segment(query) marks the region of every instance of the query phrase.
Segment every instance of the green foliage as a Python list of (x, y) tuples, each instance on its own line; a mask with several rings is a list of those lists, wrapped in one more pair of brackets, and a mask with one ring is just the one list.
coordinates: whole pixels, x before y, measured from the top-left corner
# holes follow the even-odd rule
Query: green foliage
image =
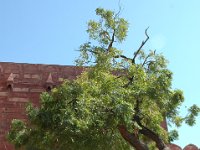
[(23, 121), (14, 119), (11, 124), (12, 124), (12, 129), (9, 133), (8, 140), (9, 140), (13, 143), (15, 143), (15, 147), (18, 148), (22, 145), (23, 145), (27, 142), (28, 136), (27, 128), (26, 127), (24, 122)]
[(195, 117), (198, 116), (199, 111), (200, 113), (200, 108), (196, 105), (195, 104), (188, 109), (189, 114), (185, 117), (185, 122), (189, 125), (191, 126), (195, 124)]
[(119, 18), (118, 15), (113, 12), (109, 10), (105, 10), (102, 8), (97, 8), (96, 11), (96, 15), (99, 16), (100, 16), (100, 18), (99, 22), (97, 22), (93, 20), (89, 21), (88, 26), (87, 33), (88, 33), (90, 38), (94, 40), (96, 40), (101, 44), (105, 46), (105, 45), (109, 44), (109, 43), (112, 39), (111, 35), (113, 34), (113, 31), (115, 31), (115, 37), (118, 42), (121, 42), (126, 39), (125, 38), (127, 34), (128, 26), (128, 22), (122, 18)]
[[(27, 110), (29, 118), (29, 124), (25, 124), (30, 128), (27, 129), (23, 122), (16, 120), (12, 123), (12, 128), (9, 134), (9, 140), (17, 146), (24, 145), (25, 142), (27, 146), (33, 145), (38, 150), (48, 149), (46, 150), (56, 149), (60, 150), (68, 148), (69, 149), (92, 149), (96, 146), (96, 149), (126, 149), (130, 146), (123, 142), (121, 137), (117, 131), (116, 127), (118, 122), (131, 119), (126, 118), (129, 114), (133, 113), (132, 107), (122, 101), (120, 97), (119, 97), (117, 102), (113, 102), (114, 96), (111, 100), (109, 96), (110, 88), (114, 88), (111, 84), (114, 84), (112, 79), (114, 76), (107, 75), (107, 82), (111, 82), (109, 84), (104, 82), (102, 85), (97, 84), (97, 81), (89, 82), (84, 82), (86, 76), (81, 77), (75, 81), (65, 81), (60, 87), (53, 89), (51, 93), (43, 93), (41, 96), (41, 105), (40, 109), (34, 107), (30, 104), (28, 105)], [(100, 87), (106, 85), (110, 85), (102, 91)], [(93, 84), (93, 88), (91, 90), (91, 84)], [(104, 97), (100, 98), (103, 93)], [(24, 138), (27, 141), (23, 141)]]
[(171, 132), (170, 130), (168, 137), (169, 135), (169, 141), (172, 142), (173, 142), (173, 141), (178, 139), (178, 134), (177, 130), (172, 130)]
[(27, 106), (27, 112), (29, 119), (26, 123), (18, 120), (14, 120), (9, 133), (8, 138), (16, 147), (24, 146), (25, 149), (45, 150), (62, 150), (66, 149), (71, 150), (77, 149), (86, 150), (94, 149), (125, 150), (131, 149), (129, 144), (123, 139), (118, 130), (118, 125), (125, 125), (127, 129), (130, 133), (138, 133), (139, 139), (145, 143), (149, 144), (150, 149), (155, 149), (155, 144), (152, 140), (137, 132), (145, 127), (149, 129), (161, 138), (165, 142), (173, 140), (179, 135), (174, 131), (169, 134), (159, 125), (167, 118), (169, 122), (179, 125), (184, 121), (192, 126), (195, 122), (195, 118), (199, 112), (199, 108), (195, 105), (190, 108), (188, 116), (184, 117), (179, 116), (179, 107), (182, 103), (184, 99), (182, 91), (177, 89), (175, 90), (171, 88), (172, 76), (172, 72), (167, 69), (167, 62), (161, 54), (157, 54), (153, 51), (146, 52), (140, 49), (134, 54), (136, 58), (129, 58), (123, 55), (121, 51), (114, 47), (114, 42), (123, 42), (126, 37), (128, 29), (128, 22), (111, 11), (98, 8), (95, 13), (100, 17), (100, 21), (89, 21), (87, 31), (91, 41), (80, 46), (80, 57), (76, 62), (78, 66), (86, 65), (85, 71), (73, 81), (66, 80), (62, 85), (54, 89), (49, 93), (43, 93), (40, 99), (41, 107), (33, 107), (32, 103)]

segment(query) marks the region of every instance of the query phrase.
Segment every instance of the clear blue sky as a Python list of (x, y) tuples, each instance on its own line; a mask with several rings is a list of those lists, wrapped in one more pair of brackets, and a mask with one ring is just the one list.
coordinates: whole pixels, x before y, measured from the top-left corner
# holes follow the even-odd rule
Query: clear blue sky
[[(7, 62), (36, 63), (70, 65), (74, 64), (73, 60), (79, 56), (77, 50), (80, 44), (87, 41), (86, 26), (87, 20), (95, 18), (94, 11), (96, 7), (102, 7), (118, 11), (118, 0), (42, 0), (0, 0), (0, 61)], [(132, 56), (133, 51), (137, 49), (140, 43), (144, 38), (144, 31), (146, 27), (150, 26), (149, 32), (150, 38), (149, 42), (145, 48), (147, 49), (157, 49), (157, 51), (164, 54), (169, 61), (169, 67), (174, 73), (173, 87), (183, 89), (185, 97), (185, 102), (180, 112), (185, 115), (185, 106), (189, 106), (196, 102), (200, 107), (200, 68), (199, 64), (200, 48), (200, 0), (185, 1), (181, 0), (167, 0), (163, 1), (159, 0), (121, 0), (122, 10), (121, 16), (128, 20), (130, 24), (130, 28), (127, 40), (123, 44), (118, 46), (123, 49), (127, 55)], [(197, 144), (200, 148), (200, 117), (198, 117), (196, 127), (190, 127), (184, 126), (179, 129), (180, 139), (174, 142), (183, 147), (190, 143)]]

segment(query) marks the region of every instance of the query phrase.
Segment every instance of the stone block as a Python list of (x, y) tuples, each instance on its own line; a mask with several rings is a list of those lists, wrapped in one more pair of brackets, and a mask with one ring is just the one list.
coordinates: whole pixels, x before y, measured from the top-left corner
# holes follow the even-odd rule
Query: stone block
[(27, 79), (31, 78), (31, 74), (24, 74), (24, 78), (29, 78)]
[(28, 92), (29, 90), (29, 88), (19, 88), (15, 87), (17, 88), (13, 88), (13, 92)]
[(8, 96), (8, 92), (0, 92), (0, 97), (3, 96)]
[(30, 101), (26, 98), (22, 98), (14, 97), (15, 98), (10, 98), (7, 100), (14, 102), (26, 102)]
[(39, 74), (33, 74), (31, 77), (31, 78), (36, 79), (41, 79)]
[(34, 89), (30, 89), (30, 92), (36, 92), (41, 93), (45, 91), (43, 88), (38, 88), (36, 89), (35, 87)]

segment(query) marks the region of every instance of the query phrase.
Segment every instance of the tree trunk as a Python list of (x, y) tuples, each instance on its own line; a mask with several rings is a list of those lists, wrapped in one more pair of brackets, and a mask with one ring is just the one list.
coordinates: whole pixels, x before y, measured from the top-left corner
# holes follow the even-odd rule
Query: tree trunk
[[(149, 150), (149, 149), (146, 144), (139, 140), (137, 136), (134, 134), (129, 132), (125, 126), (124, 125), (120, 125), (119, 124), (118, 129), (122, 137), (133, 147), (137, 150)], [(150, 139), (151, 139), (156, 143), (156, 147), (160, 150), (171, 150), (163, 141), (159, 136), (152, 131), (147, 128), (143, 126), (143, 127), (139, 132)]]
[(147, 145), (140, 141), (136, 135), (129, 132), (124, 125), (119, 125), (118, 128), (121, 135), (127, 142), (137, 150), (149, 150), (147, 146)]
[(166, 145), (163, 141), (159, 136), (159, 135), (156, 134), (156, 133), (149, 129), (141, 125), (140, 125), (142, 128), (139, 132), (145, 136), (152, 140), (156, 143), (156, 147), (160, 150), (166, 150), (167, 146)]

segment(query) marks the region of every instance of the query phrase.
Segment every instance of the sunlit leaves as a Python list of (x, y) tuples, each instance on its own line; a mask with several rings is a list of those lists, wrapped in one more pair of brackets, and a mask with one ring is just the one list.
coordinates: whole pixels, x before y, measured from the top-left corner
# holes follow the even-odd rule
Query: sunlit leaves
[(96, 39), (99, 37), (99, 33), (98, 33), (100, 29), (101, 25), (100, 23), (96, 22), (91, 20), (90, 22), (89, 20), (87, 32), (89, 33), (89, 37), (95, 40)]
[(115, 15), (114, 17), (114, 12), (109, 10), (106, 10), (102, 8), (97, 8), (96, 11), (96, 15), (100, 16), (101, 18), (100, 22), (104, 22), (103, 21), (105, 22), (105, 27), (108, 28), (114, 29), (115, 27), (115, 23), (116, 23), (114, 19)]
[(120, 19), (116, 21), (116, 27), (117, 25), (116, 30), (116, 36), (119, 42), (120, 42), (124, 41), (127, 35), (128, 29), (128, 23), (125, 19), (121, 18)]

